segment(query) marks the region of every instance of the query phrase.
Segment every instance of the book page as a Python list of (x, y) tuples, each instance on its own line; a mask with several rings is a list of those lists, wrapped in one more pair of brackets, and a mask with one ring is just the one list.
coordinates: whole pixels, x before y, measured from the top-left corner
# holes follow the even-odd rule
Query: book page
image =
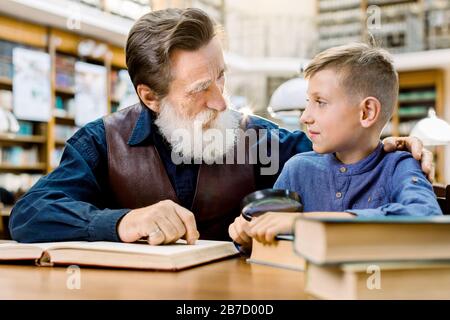
[[(225, 246), (234, 247), (233, 242), (220, 241), (198, 240), (195, 245), (187, 245), (185, 240), (180, 240), (176, 242), (178, 243), (165, 245), (153, 246), (144, 241), (137, 243), (102, 242), (70, 242), (53, 243), (45, 248), (49, 250), (66, 249), (79, 249), (84, 250), (105, 251), (156, 255), (161, 255), (168, 256), (186, 252), (193, 252), (204, 249), (208, 247), (220, 247)], [(37, 244), (44, 249), (45, 244)], [(237, 248), (235, 253), (238, 253)]]
[(53, 245), (53, 243), (29, 244), (24, 244), (13, 241), (5, 241), (0, 243), (0, 260), (30, 260), (39, 258), (45, 250)]
[[(0, 241), (0, 251), (3, 249), (27, 248), (40, 248), (42, 252), (46, 250), (50, 247), (54, 246), (56, 242), (40, 243), (21, 243), (14, 241), (10, 240)], [(63, 242), (66, 243), (71, 243), (69, 242)]]

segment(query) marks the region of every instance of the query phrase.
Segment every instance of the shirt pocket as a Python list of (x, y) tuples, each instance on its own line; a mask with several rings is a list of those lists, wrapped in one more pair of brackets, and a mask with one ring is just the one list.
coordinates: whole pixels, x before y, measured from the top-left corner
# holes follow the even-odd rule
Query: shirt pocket
[(380, 187), (369, 191), (363, 195), (363, 196), (356, 200), (352, 208), (353, 209), (366, 209), (377, 208), (383, 205), (388, 203), (388, 198), (384, 187)]

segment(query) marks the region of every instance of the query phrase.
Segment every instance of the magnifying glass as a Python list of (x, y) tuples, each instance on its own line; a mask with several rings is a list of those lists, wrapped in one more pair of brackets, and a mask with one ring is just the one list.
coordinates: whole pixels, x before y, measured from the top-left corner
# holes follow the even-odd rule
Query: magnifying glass
[(244, 198), (241, 203), (241, 214), (247, 221), (251, 221), (252, 218), (259, 216), (269, 211), (288, 212), (303, 212), (303, 207), (300, 196), (296, 192), (283, 189), (265, 189), (263, 190), (255, 191)]

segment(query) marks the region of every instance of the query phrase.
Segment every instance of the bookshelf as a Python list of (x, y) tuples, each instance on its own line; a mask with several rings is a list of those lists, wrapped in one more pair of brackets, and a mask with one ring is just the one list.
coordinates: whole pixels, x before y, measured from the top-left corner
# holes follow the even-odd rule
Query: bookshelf
[(442, 49), (450, 47), (450, 1), (445, 1), (425, 0), (426, 12), (426, 18), (428, 22), (427, 29), (428, 45), (430, 49)]
[[(408, 135), (414, 126), (419, 120), (427, 117), (429, 108), (433, 108), (436, 112), (436, 115), (441, 118), (445, 118), (444, 113), (444, 100), (445, 96), (444, 87), (444, 71), (437, 69), (435, 70), (426, 70), (403, 72), (399, 72), (399, 97), (397, 106), (392, 119), (392, 135)], [(444, 170), (445, 164), (445, 149), (442, 147), (436, 147), (431, 149), (435, 155), (436, 173), (436, 182), (443, 182), (445, 178), (445, 174)]]
[[(444, 71), (436, 69), (437, 70), (425, 70), (405, 72), (399, 72), (399, 99), (391, 120), (382, 133), (382, 138), (389, 136), (408, 136), (415, 125), (422, 119), (428, 117), (428, 111), (431, 107), (436, 111), (436, 115), (441, 118), (445, 118), (444, 101), (445, 96), (444, 87)], [(445, 179), (445, 149), (441, 147), (428, 148), (434, 153), (436, 169), (436, 183), (443, 183)]]
[(322, 51), (328, 48), (350, 42), (360, 41), (363, 40), (364, 28), (363, 22), (364, 18), (364, 11), (367, 6), (366, 1), (354, 0), (343, 0), (339, 1), (333, 0), (317, 0), (318, 24), (319, 38), (318, 51)]
[[(23, 189), (31, 187), (31, 181), (34, 181), (46, 173), (47, 151), (47, 135), (48, 125), (46, 122), (34, 121), (27, 121), (18, 119), (19, 131), (16, 133), (8, 133), (4, 132), (0, 133), (0, 186), (6, 188), (11, 185), (17, 186), (18, 190), (10, 190), (17, 196), (23, 193)], [(47, 43), (47, 29), (44, 27), (13, 19), (8, 17), (0, 16), (0, 40), (2, 44), (0, 52), (0, 84), (1, 106), (8, 112), (12, 112), (13, 93), (14, 89), (13, 76), (14, 69), (13, 64), (13, 48), (18, 47), (37, 50), (35, 51), (45, 52)], [(9, 211), (2, 207), (1, 212), (2, 217), (7, 216)]]
[[(74, 111), (77, 92), (75, 82), (75, 63), (81, 62), (102, 67), (106, 70), (105, 88), (107, 108), (105, 114), (112, 112), (111, 105), (119, 105), (121, 99), (111, 96), (113, 82), (111, 78), (114, 71), (126, 70), (124, 49), (106, 42), (79, 34), (51, 27), (38, 25), (30, 22), (0, 15), (0, 43), (7, 43), (8, 50), (12, 51), (11, 47), (23, 47), (44, 52), (50, 56), (50, 77), (42, 81), (50, 81), (51, 113), (49, 121), (24, 121), (19, 119), (20, 129), (18, 133), (12, 133), (0, 132), (0, 187), (6, 187), (11, 185), (20, 186), (19, 190), (12, 190), (16, 197), (24, 192), (43, 175), (52, 171), (58, 164), (67, 140), (75, 133), (78, 128)], [(0, 45), (0, 91), (14, 92), (12, 54), (5, 56)], [(102, 54), (85, 52), (81, 55), (80, 46), (83, 43), (93, 44), (105, 50)], [(29, 156), (20, 158), (21, 150), (29, 151)], [(14, 159), (14, 161), (3, 161), (6, 159)], [(35, 160), (28, 163), (29, 158)]]
[[(321, 51), (330, 47), (356, 41), (368, 41), (371, 34), (379, 44), (393, 53), (411, 52), (428, 49), (447, 48), (450, 41), (450, 26), (448, 17), (450, 17), (450, 2), (446, 1), (420, 0), (317, 0), (319, 41), (317, 50)], [(380, 25), (375, 24), (379, 21)]]

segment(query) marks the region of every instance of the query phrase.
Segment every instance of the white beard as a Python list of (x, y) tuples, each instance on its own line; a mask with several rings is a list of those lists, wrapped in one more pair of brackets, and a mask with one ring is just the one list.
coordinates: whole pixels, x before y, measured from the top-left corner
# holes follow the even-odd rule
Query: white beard
[[(184, 163), (191, 163), (190, 159), (198, 163), (204, 162), (208, 164), (217, 163), (221, 163), (225, 155), (234, 148), (238, 135), (237, 128), (238, 130), (240, 125), (239, 113), (228, 108), (221, 112), (210, 109), (201, 112), (191, 119), (180, 115), (172, 105), (163, 99), (160, 106), (160, 112), (155, 122), (164, 138), (169, 142), (172, 148), (172, 152), (178, 155), (182, 158)], [(172, 160), (174, 160), (174, 156), (172, 153)]]

